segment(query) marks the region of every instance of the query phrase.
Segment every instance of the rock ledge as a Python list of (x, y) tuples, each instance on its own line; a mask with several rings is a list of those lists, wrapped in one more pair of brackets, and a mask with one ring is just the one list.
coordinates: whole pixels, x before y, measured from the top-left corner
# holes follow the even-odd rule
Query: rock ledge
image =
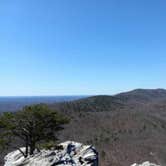
[[(27, 158), (24, 158), (21, 153), (17, 150), (12, 152), (5, 156), (5, 165), (3, 166), (18, 166), (22, 165), (27, 166), (56, 166), (54, 165), (61, 166), (98, 166), (98, 154), (94, 147), (89, 145), (83, 145), (83, 144), (71, 141), (69, 141), (59, 144), (60, 145), (64, 148), (63, 149), (55, 150), (41, 150), (41, 152), (37, 153), (34, 155)], [(24, 148), (20, 148), (24, 151), (26, 149)]]

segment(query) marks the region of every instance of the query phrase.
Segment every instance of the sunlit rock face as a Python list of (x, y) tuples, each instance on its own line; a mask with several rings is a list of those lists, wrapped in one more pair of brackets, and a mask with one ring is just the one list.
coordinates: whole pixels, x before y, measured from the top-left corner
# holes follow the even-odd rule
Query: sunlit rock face
[(151, 163), (148, 161), (145, 162), (141, 164), (136, 164), (136, 163), (130, 166), (161, 166), (159, 165), (158, 165)]
[[(59, 144), (62, 145), (63, 148), (58, 150), (41, 150), (41, 152), (37, 153), (32, 156), (27, 157), (29, 158), (24, 158), (22, 154), (17, 150), (12, 152), (5, 156), (5, 165), (3, 166), (18, 166), (22, 165), (27, 166), (98, 166), (98, 154), (94, 147), (89, 145), (84, 145), (80, 143), (69, 141)], [(23, 152), (25, 149), (26, 148), (22, 148)]]

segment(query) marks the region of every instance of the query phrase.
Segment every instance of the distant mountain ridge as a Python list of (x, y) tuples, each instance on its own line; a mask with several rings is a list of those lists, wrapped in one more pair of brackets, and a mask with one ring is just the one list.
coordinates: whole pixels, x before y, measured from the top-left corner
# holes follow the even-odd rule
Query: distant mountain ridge
[(62, 109), (69, 108), (73, 110), (94, 111), (109, 111), (123, 109), (128, 109), (134, 105), (138, 105), (153, 104), (165, 105), (166, 97), (166, 90), (164, 89), (137, 89), (127, 92), (120, 93), (115, 95), (101, 95), (88, 97), (84, 96), (63, 96), (57, 97), (59, 96), (49, 97), (15, 97), (17, 98), (9, 97), (10, 98), (4, 97), (0, 97), (0, 112), (5, 111), (16, 111), (22, 108), (23, 106), (28, 105), (40, 103), (44, 103), (52, 105), (52, 104), (62, 108)]
[(58, 107), (58, 109), (69, 110), (67, 109), (74, 111), (106, 111), (114, 110), (125, 107), (125, 104), (118, 99), (118, 98), (111, 96), (106, 96), (103, 95), (99, 96), (94, 96), (78, 100), (66, 102), (58, 103), (54, 104), (55, 107)]
[(152, 102), (157, 100), (157, 101), (166, 99), (166, 90), (164, 89), (137, 89), (127, 92), (121, 93), (114, 96), (124, 100), (128, 102), (133, 102), (131, 103), (135, 102), (139, 103)]
[(68, 109), (74, 111), (110, 111), (123, 110), (127, 110), (132, 109), (136, 105), (140, 107), (143, 110), (148, 108), (144, 108), (148, 103), (148, 107), (150, 105), (158, 104), (157, 103), (163, 104), (164, 101), (166, 101), (166, 90), (164, 89), (137, 89), (131, 91), (118, 94), (113, 96), (105, 95), (101, 95), (89, 97), (77, 100), (66, 102), (58, 103), (54, 104), (53, 103), (54, 107), (58, 107), (58, 109), (62, 109), (63, 110)]

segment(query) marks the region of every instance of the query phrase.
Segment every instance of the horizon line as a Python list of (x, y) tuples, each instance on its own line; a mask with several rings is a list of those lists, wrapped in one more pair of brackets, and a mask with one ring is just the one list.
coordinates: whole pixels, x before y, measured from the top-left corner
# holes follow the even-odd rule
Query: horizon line
[(92, 94), (71, 94), (55, 95), (50, 94), (52, 95), (43, 95), (45, 94), (41, 95), (43, 94), (39, 95), (4, 95), (0, 96), (0, 98), (5, 97), (73, 97), (71, 96), (76, 97), (77, 97), (81, 96), (79, 97), (83, 96), (81, 97), (91, 96), (106, 95), (111, 96), (116, 95), (120, 93), (128, 92), (136, 90), (166, 90), (165, 88), (134, 88), (136, 89), (132, 89), (119, 91), (115, 93), (110, 93), (104, 94), (100, 93)]

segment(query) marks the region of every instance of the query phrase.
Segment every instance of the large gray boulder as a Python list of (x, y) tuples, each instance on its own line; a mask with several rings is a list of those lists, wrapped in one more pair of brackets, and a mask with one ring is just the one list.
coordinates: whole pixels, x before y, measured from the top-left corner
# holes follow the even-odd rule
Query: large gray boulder
[[(56, 166), (54, 165), (61, 166), (98, 166), (98, 154), (93, 146), (88, 145), (84, 145), (80, 143), (69, 141), (65, 142), (60, 144), (63, 149), (55, 150), (41, 150), (41, 152), (37, 153), (32, 156), (27, 157), (29, 158), (24, 158), (22, 154), (17, 150), (12, 152), (5, 156), (5, 165), (3, 166), (23, 166), (21, 165), (28, 166)], [(24, 148), (20, 148), (24, 151), (26, 149)]]

